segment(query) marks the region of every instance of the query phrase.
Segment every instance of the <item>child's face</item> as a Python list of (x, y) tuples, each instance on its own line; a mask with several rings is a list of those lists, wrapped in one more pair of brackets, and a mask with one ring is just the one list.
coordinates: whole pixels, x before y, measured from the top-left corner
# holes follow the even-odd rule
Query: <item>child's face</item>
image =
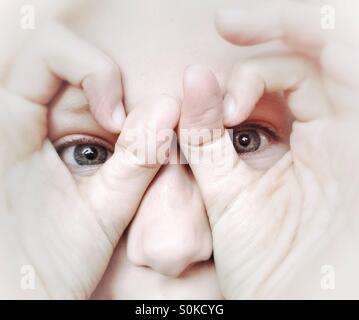
[[(234, 64), (254, 53), (244, 48), (235, 47), (226, 43), (216, 34), (213, 21), (215, 11), (229, 1), (212, 0), (200, 1), (185, 0), (177, 1), (160, 0), (151, 2), (138, 0), (124, 1), (107, 0), (86, 5), (68, 18), (67, 24), (75, 31), (107, 52), (120, 66), (123, 76), (126, 109), (128, 113), (141, 101), (153, 95), (165, 93), (182, 99), (181, 80), (184, 68), (189, 64), (199, 63), (209, 66), (223, 85)], [(93, 297), (98, 298), (125, 299), (138, 298), (166, 298), (209, 299), (221, 297), (212, 258), (211, 232), (199, 190), (189, 168), (184, 165), (168, 165), (162, 169), (147, 191), (136, 215), (119, 244), (104, 276)], [(73, 157), (74, 146), (61, 147), (75, 134), (73, 144), (79, 139), (100, 145), (99, 152), (105, 151), (104, 157), (109, 156), (117, 136), (103, 130), (94, 120), (88, 110), (82, 92), (75, 88), (65, 88), (54, 103), (50, 117), (50, 138), (62, 150), (61, 156), (77, 176), (92, 173), (77, 164)], [(280, 96), (268, 95), (262, 99), (246, 123), (247, 133), (256, 134), (261, 141), (257, 151), (242, 154), (249, 163), (259, 168), (269, 167), (285, 153), (290, 131), (291, 119)], [(276, 135), (268, 134), (268, 129)], [(256, 53), (265, 49), (260, 47)]]

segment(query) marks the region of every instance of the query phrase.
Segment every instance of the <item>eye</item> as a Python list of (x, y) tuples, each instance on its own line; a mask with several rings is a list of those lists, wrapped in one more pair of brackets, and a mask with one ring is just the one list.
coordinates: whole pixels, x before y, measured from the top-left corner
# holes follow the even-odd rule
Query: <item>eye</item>
[(263, 170), (267, 170), (277, 162), (288, 150), (288, 144), (277, 134), (276, 130), (269, 125), (257, 122), (249, 123), (247, 122), (233, 128), (233, 144), (236, 151), (239, 155), (247, 164), (256, 169)]
[(233, 144), (236, 151), (240, 154), (255, 152), (263, 149), (275, 140), (277, 140), (277, 136), (273, 130), (269, 128), (259, 124), (251, 124), (247, 123), (233, 128)]
[(234, 132), (233, 139), (233, 143), (235, 148), (238, 153), (244, 153), (257, 151), (261, 144), (261, 138), (257, 131), (253, 130), (241, 130), (243, 131)]
[(87, 136), (80, 136), (75, 135), (71, 136), (68, 136), (57, 141), (54, 144), (61, 159), (65, 163), (72, 173), (88, 175), (93, 173), (97, 170), (99, 166), (106, 162), (112, 154), (112, 147), (106, 142), (98, 138)]
[(74, 146), (65, 148), (59, 156), (67, 163), (76, 164), (80, 166), (90, 166), (103, 164), (107, 160), (108, 156), (108, 152), (107, 152), (106, 148), (100, 145), (92, 144), (81, 144)]

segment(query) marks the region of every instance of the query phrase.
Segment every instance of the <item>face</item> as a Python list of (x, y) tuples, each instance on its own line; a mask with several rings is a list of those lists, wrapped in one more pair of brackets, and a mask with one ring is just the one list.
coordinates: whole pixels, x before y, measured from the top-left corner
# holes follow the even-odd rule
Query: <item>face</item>
[[(181, 77), (187, 64), (201, 63), (211, 68), (216, 75), (225, 92), (225, 81), (235, 63), (254, 53), (247, 50), (229, 45), (219, 38), (214, 29), (213, 18), (215, 11), (224, 5), (226, 1), (194, 1), (187, 0), (175, 1), (161, 0), (154, 2), (144, 2), (139, 0), (123, 1), (87, 2), (85, 8), (79, 8), (66, 18), (66, 24), (73, 30), (99, 47), (115, 60), (122, 70), (125, 96), (124, 100), (127, 113), (131, 112), (142, 101), (154, 95), (165, 93), (181, 99)], [(206, 213), (199, 190), (188, 166), (171, 164), (161, 169), (147, 191), (135, 216), (118, 245), (103, 278), (92, 297), (96, 298), (123, 299), (217, 299), (221, 297), (212, 257), (212, 243), (211, 232)], [(77, 88), (65, 86), (51, 106), (49, 134), (60, 156), (77, 179), (81, 179), (93, 173), (111, 156), (117, 136), (102, 129), (91, 116), (83, 93)], [(281, 94), (271, 94), (263, 97), (247, 120), (233, 129), (233, 144), (237, 151), (250, 165), (260, 170), (270, 167), (286, 152), (291, 124), (291, 119)]]

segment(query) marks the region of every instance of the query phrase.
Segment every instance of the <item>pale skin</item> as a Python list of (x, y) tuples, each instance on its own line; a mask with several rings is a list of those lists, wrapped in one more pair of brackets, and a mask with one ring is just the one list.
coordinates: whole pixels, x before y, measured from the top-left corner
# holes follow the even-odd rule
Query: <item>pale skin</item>
[[(149, 101), (127, 118), (122, 130), (122, 134), (116, 144), (116, 151), (108, 164), (104, 166), (84, 184), (77, 183), (61, 162), (50, 142), (45, 138), (47, 127), (45, 106), (57, 91), (59, 83), (59, 74), (55, 71), (61, 59), (72, 59), (72, 55), (65, 51), (58, 61), (48, 51), (49, 47), (37, 46), (35, 56), (47, 62), (42, 74), (38, 74), (37, 84), (44, 80), (42, 87), (25, 92), (31, 84), (31, 79), (26, 79), (15, 70), (21, 63), (21, 57), (4, 86), (9, 90), (2, 93), (4, 119), (14, 119), (10, 124), (5, 121), (0, 125), (4, 134), (2, 146), (19, 139), (25, 143), (11, 147), (12, 152), (5, 155), (1, 161), (2, 187), (2, 219), (3, 237), (9, 233), (6, 243), (2, 240), (2, 261), (12, 260), (10, 264), (2, 265), (7, 276), (2, 287), (2, 296), (17, 297), (19, 293), (14, 289), (13, 270), (6, 270), (31, 260), (39, 275), (40, 285), (34, 293), (34, 297), (62, 298), (89, 298), (104, 271), (119, 239), (136, 210), (144, 192), (160, 167), (160, 164), (149, 167), (144, 163), (136, 163), (135, 156), (126, 150), (126, 130), (140, 126), (146, 132), (144, 117), (158, 128), (174, 128), (178, 122), (180, 109), (176, 101), (166, 96), (160, 97), (156, 100)], [(117, 67), (94, 49), (88, 48), (87, 54), (93, 53), (99, 69), (91, 59), (91, 66), (75, 64), (77, 68), (71, 68), (62, 74), (60, 79), (66, 79), (74, 85), (90, 86), (94, 110), (112, 107), (113, 101), (106, 100), (103, 105), (98, 102), (112, 94), (119, 103), (121, 92), (120, 74)], [(63, 47), (81, 50), (81, 42), (75, 42), (76, 47), (72, 45)], [(21, 201), (15, 200), (11, 197), (15, 192), (21, 197)], [(16, 220), (27, 221), (8, 227)], [(108, 118), (107, 126), (112, 126), (112, 118)], [(43, 212), (49, 212), (45, 220), (42, 216)], [(106, 195), (97, 201), (99, 193)], [(66, 34), (66, 31), (58, 29), (59, 34)], [(107, 82), (111, 87), (100, 87)], [(83, 242), (93, 245), (83, 247)], [(5, 219), (6, 214), (12, 215), (9, 219)], [(89, 241), (94, 236), (98, 241)], [(98, 79), (102, 80), (101, 84), (95, 83)], [(84, 264), (88, 266), (87, 271), (83, 269)], [(6, 256), (7, 252), (12, 252), (10, 257)], [(41, 65), (37, 65), (37, 70), (41, 70)], [(23, 58), (28, 59), (26, 51)], [(161, 112), (156, 112), (156, 108), (160, 108)], [(43, 244), (44, 237), (48, 241)]]
[[(216, 169), (191, 166), (205, 199), (213, 233), (215, 262), (225, 296), (230, 298), (307, 297), (358, 297), (357, 282), (354, 271), (358, 265), (359, 258), (355, 249), (358, 242), (358, 203), (355, 190), (359, 180), (355, 164), (359, 156), (358, 144), (352, 140), (358, 133), (358, 111), (355, 106), (358, 88), (358, 38), (350, 32), (349, 6), (338, 10), (337, 30), (328, 36), (317, 24), (318, 6), (284, 2), (281, 6), (261, 11), (231, 10), (222, 12), (217, 18), (218, 29), (225, 38), (236, 44), (255, 44), (279, 38), (291, 46), (313, 55), (313, 46), (317, 47), (315, 58), (319, 65), (318, 69), (305, 58), (292, 56), (277, 56), (258, 58), (238, 65), (232, 75), (227, 87), (234, 100), (234, 106), (226, 105), (231, 121), (240, 121), (263, 93), (281, 90), (286, 92), (288, 104), (295, 118), (290, 139), (290, 151), (271, 169), (263, 173), (251, 170), (233, 153), (235, 166), (220, 176), (208, 175)], [(338, 289), (330, 293), (321, 290), (318, 282), (312, 281), (314, 275), (326, 263), (336, 268)], [(201, 85), (206, 81), (212, 89), (212, 95), (218, 94), (214, 78), (203, 71)], [(185, 99), (182, 109), (181, 123), (185, 126), (192, 125)], [(224, 123), (209, 117), (196, 125), (222, 127)], [(232, 194), (220, 193), (227, 185), (237, 185)], [(204, 96), (202, 107), (204, 112), (209, 105)], [(219, 98), (216, 105), (219, 110), (222, 102)], [(352, 138), (345, 138), (349, 132)], [(304, 27), (297, 29), (298, 23)], [(221, 139), (228, 140), (226, 134)], [(353, 69), (349, 73), (349, 64)]]
[[(0, 294), (5, 297), (89, 298), (98, 284), (125, 229), (140, 205), (142, 197), (161, 165), (145, 166), (135, 163), (135, 156), (126, 152), (125, 129), (137, 127), (146, 132), (146, 122), (152, 119), (158, 129), (192, 128), (221, 129), (239, 124), (251, 114), (259, 98), (265, 93), (284, 91), (295, 120), (290, 140), (290, 151), (268, 170), (255, 169), (238, 157), (226, 132), (219, 138), (231, 147), (234, 166), (216, 174), (223, 163), (213, 163), (199, 166), (189, 163), (203, 198), (214, 241), (198, 260), (207, 260), (213, 246), (216, 270), (223, 297), (230, 299), (245, 298), (357, 296), (354, 270), (359, 262), (354, 249), (357, 243), (357, 203), (355, 191), (358, 180), (355, 168), (359, 155), (358, 146), (352, 139), (358, 132), (358, 113), (354, 106), (358, 82), (358, 65), (354, 59), (358, 46), (357, 39), (350, 39), (344, 50), (336, 34), (328, 40), (320, 33), (304, 29), (294, 33), (291, 16), (303, 9), (303, 17), (308, 17), (307, 8), (289, 6), (285, 11), (272, 10), (265, 21), (250, 11), (238, 11), (249, 19), (237, 19), (238, 9), (220, 13), (217, 18), (217, 28), (223, 37), (237, 44), (253, 44), (280, 38), (295, 48), (312, 53), (313, 42), (318, 48), (318, 67), (306, 58), (298, 55), (261, 57), (237, 64), (223, 93), (214, 74), (204, 66), (191, 66), (184, 71), (182, 100), (174, 99), (166, 95), (146, 100), (126, 116), (121, 104), (123, 93), (119, 69), (107, 56), (78, 38), (72, 38), (67, 31), (58, 26), (56, 43), (50, 42), (43, 32), (12, 68), (1, 93), (1, 146), (7, 152), (1, 152), (1, 230), (0, 261), (10, 261), (0, 266), (4, 279)], [(45, 107), (58, 91), (61, 79), (83, 88), (93, 116), (107, 133), (120, 133), (113, 156), (93, 175), (84, 179), (71, 175), (61, 161), (47, 137), (46, 111)], [(33, 263), (41, 280), (37, 290), (25, 293), (16, 286), (18, 265)], [(329, 295), (320, 289), (317, 275), (324, 264), (334, 265), (339, 277), (338, 289)], [(219, 144), (215, 142), (200, 146), (205, 155)], [(71, 50), (83, 53), (88, 59), (77, 59)], [(272, 23), (282, 20), (272, 16), (283, 13), (283, 24)], [(180, 146), (186, 154), (188, 146), (180, 142)], [(351, 67), (351, 73), (344, 72), (348, 63)], [(233, 97), (223, 101), (224, 93)], [(346, 32), (340, 26), (337, 33)], [(95, 236), (98, 241), (90, 241)]]

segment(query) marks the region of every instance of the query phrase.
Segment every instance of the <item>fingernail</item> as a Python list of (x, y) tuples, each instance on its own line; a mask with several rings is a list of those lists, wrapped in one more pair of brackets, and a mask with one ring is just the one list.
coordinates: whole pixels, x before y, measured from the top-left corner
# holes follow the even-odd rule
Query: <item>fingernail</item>
[(117, 129), (121, 129), (125, 120), (126, 117), (123, 104), (120, 101), (115, 107), (112, 114), (112, 119)]
[(224, 122), (225, 124), (231, 121), (235, 116), (237, 106), (236, 105), (235, 100), (232, 95), (228, 94), (227, 93), (223, 101), (224, 115)]

